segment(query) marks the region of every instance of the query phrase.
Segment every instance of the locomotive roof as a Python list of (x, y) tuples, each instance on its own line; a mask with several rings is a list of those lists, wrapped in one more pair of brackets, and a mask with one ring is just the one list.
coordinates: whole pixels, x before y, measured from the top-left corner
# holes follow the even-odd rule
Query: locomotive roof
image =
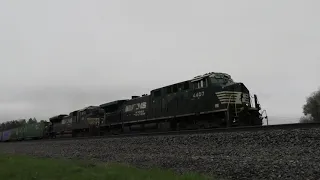
[(226, 77), (230, 79), (231, 79), (231, 76), (229, 74), (220, 72), (208, 72), (210, 73), (206, 73), (202, 75), (197, 76), (189, 80), (179, 82), (165, 86), (151, 90), (151, 92), (153, 92), (161, 89), (167, 87), (177, 84), (179, 84), (187, 82), (192, 82), (203, 79), (203, 78), (208, 77), (218, 77), (220, 78), (221, 76)]
[(54, 116), (48, 119), (51, 119), (49, 120), (54, 119), (58, 119), (68, 115), (64, 114), (61, 114), (59, 115)]
[(89, 109), (94, 109), (100, 107), (98, 106), (88, 106), (82, 109), (77, 110), (79, 111), (83, 111)]
[(153, 92), (161, 89), (164, 88), (174, 85), (178, 84), (182, 84), (186, 82), (189, 82), (189, 80), (185, 81), (183, 81), (176, 83), (171, 84), (166, 86), (162, 86), (162, 87), (151, 90), (151, 94)]
[(99, 108), (99, 106), (88, 106), (86, 107), (81, 109), (75, 110), (69, 113), (69, 116), (71, 116), (71, 115), (80, 111), (83, 111), (88, 109), (92, 109)]
[(70, 118), (71, 117), (70, 113), (69, 115), (65, 116), (62, 117), (62, 119)]
[(231, 79), (231, 76), (229, 74), (220, 72), (210, 72), (208, 73), (194, 77), (195, 78), (191, 79), (191, 82), (199, 80), (209, 76), (211, 77), (220, 76), (224, 76)]
[(123, 102), (127, 101), (127, 99), (122, 99), (124, 100), (118, 100), (106, 103), (99, 105), (100, 107), (104, 107), (114, 105), (116, 105)]
[(63, 117), (68, 116), (65, 114), (59, 114), (61, 115), (57, 115), (50, 118), (49, 119), (50, 122), (56, 122), (62, 120)]

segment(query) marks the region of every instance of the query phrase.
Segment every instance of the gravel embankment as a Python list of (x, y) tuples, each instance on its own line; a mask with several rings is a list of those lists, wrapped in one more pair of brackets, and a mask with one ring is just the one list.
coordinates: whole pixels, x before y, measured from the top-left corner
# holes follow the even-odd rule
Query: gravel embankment
[(219, 175), (231, 179), (299, 179), (320, 179), (320, 129), (281, 130), (252, 132), (242, 132), (222, 133), (193, 135), (142, 137), (83, 140), (44, 142), (38, 142), (34, 141), (30, 142), (10, 143), (0, 144), (0, 152), (24, 154), (47, 157), (85, 158), (96, 159), (100, 161), (109, 161), (127, 163), (141, 167), (149, 167), (153, 166), (173, 169), (179, 172), (194, 171), (209, 174)]

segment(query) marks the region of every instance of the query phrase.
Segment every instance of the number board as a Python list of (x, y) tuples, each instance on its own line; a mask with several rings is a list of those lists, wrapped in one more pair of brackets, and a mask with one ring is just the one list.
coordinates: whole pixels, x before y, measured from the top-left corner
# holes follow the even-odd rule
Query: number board
[(195, 92), (192, 97), (195, 98), (199, 98), (204, 96), (204, 91), (199, 91), (201, 92)]

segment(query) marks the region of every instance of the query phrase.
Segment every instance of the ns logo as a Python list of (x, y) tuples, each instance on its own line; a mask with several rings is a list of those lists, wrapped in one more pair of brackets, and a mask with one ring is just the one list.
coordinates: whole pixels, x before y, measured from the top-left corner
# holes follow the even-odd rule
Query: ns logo
[(125, 107), (125, 112), (134, 111), (141, 110), (146, 108), (147, 104), (146, 102), (143, 102), (139, 103), (128, 105)]

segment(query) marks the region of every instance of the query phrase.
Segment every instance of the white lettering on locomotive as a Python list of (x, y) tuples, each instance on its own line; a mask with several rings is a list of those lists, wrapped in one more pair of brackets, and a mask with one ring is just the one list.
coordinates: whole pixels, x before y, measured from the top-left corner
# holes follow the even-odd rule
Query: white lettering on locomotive
[(249, 94), (245, 93), (242, 93), (242, 98), (240, 98), (240, 101), (243, 103), (248, 103), (249, 105), (250, 101), (249, 103), (250, 99), (250, 98)]
[(143, 102), (139, 103), (128, 105), (125, 107), (125, 112), (133, 111), (137, 111), (142, 109), (146, 109), (147, 105), (147, 104), (146, 102)]
[(198, 98), (204, 96), (204, 91), (202, 91), (200, 92), (194, 93), (192, 97), (194, 98)]
[(134, 116), (144, 116), (146, 114), (144, 110), (139, 110), (141, 111), (136, 111), (134, 114)]
[(249, 104), (250, 102), (250, 95), (247, 93), (238, 92), (232, 91), (223, 91), (215, 93), (217, 96), (221, 104), (229, 104), (227, 103), (236, 104), (240, 104), (245, 103)]

